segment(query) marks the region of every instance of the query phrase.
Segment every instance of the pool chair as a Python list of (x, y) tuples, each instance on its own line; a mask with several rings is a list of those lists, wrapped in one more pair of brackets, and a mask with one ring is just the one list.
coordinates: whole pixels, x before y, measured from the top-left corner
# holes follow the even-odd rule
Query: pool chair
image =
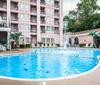
[(44, 48), (44, 44), (41, 44), (41, 47)]
[(92, 45), (91, 43), (89, 47), (92, 48), (96, 47), (96, 44), (95, 46), (92, 42)]
[(35, 46), (36, 45), (32, 44), (32, 48), (35, 48)]
[(52, 47), (51, 43), (50, 45), (49, 43), (49, 47)]
[(56, 47), (55, 43), (54, 45), (53, 43), (53, 47)]
[(46, 43), (45, 45), (46, 49), (48, 47)]
[(37, 45), (38, 49), (40, 46), (38, 43)]
[(89, 47), (89, 43), (88, 45), (87, 43), (85, 47)]

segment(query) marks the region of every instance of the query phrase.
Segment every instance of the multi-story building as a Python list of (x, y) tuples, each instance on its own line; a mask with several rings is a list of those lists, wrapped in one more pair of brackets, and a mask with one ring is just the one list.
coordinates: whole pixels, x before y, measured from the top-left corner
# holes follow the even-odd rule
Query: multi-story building
[(62, 0), (0, 0), (0, 16), (1, 16), (3, 20), (7, 20), (8, 24), (8, 26), (10, 22), (11, 33), (20, 32), (22, 32), (23, 36), (20, 36), (19, 41), (20, 44), (37, 44), (39, 42), (48, 43), (53, 43), (62, 45), (63, 40), (62, 23), (62, 17), (63, 19), (62, 12)]

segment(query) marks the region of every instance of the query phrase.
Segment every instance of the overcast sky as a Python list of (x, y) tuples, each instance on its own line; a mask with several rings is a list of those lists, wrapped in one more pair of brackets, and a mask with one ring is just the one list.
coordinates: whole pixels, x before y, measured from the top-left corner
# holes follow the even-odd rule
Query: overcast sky
[[(81, 0), (63, 0), (63, 15), (69, 14), (68, 13), (68, 11), (73, 10), (75, 7), (76, 9), (76, 4)], [(98, 0), (98, 4), (100, 4), (100, 0)]]

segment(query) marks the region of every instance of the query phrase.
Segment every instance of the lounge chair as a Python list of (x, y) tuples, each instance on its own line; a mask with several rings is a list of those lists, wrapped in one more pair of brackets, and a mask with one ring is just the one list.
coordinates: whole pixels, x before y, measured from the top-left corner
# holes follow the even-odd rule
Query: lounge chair
[(89, 43), (88, 45), (87, 43), (85, 47), (89, 47)]
[(32, 48), (35, 48), (35, 46), (36, 45), (32, 44)]
[(44, 46), (44, 44), (41, 44), (42, 49)]

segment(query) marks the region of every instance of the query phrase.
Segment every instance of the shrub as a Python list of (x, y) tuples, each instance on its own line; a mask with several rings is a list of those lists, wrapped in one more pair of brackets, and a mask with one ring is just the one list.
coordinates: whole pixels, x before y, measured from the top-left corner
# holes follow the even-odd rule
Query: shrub
[(24, 48), (24, 44), (20, 44), (20, 48)]
[(26, 44), (26, 48), (30, 48), (32, 46), (30, 44)]

